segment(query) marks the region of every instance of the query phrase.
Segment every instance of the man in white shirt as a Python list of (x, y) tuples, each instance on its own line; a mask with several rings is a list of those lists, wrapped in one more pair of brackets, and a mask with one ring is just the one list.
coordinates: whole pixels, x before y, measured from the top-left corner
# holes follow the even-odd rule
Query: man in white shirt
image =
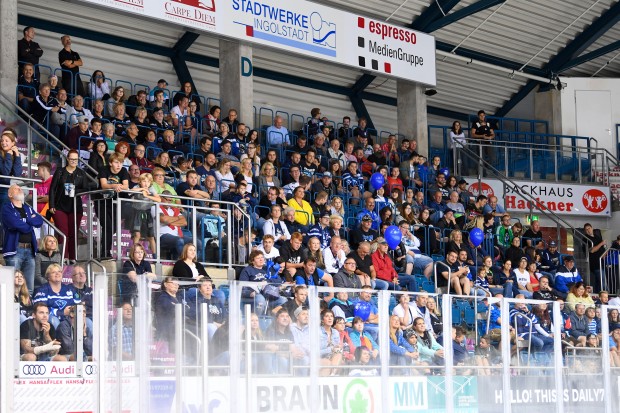
[(173, 107), (171, 111), (173, 124), (176, 127), (178, 127), (179, 121), (180, 118), (188, 115), (188, 105), (189, 99), (185, 96), (179, 100), (178, 105)]
[(336, 236), (331, 238), (330, 247), (323, 250), (323, 257), (325, 265), (325, 271), (333, 276), (343, 267), (346, 257), (346, 255), (342, 247), (342, 241), (340, 237)]
[(257, 250), (262, 251), (264, 256), (266, 260), (273, 259), (280, 256), (279, 250), (274, 246), (275, 240), (273, 235), (267, 234), (263, 236), (262, 242), (258, 247), (257, 245)]

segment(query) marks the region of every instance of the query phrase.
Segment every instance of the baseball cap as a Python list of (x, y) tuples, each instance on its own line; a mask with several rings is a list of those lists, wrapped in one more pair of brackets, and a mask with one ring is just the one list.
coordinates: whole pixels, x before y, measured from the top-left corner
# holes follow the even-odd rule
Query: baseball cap
[(78, 118), (78, 122), (81, 123), (89, 123), (89, 121), (87, 117), (85, 116), (79, 116)]
[(330, 172), (324, 172), (323, 175), (323, 177), (330, 177), (331, 179), (332, 175)]
[(387, 242), (384, 237), (380, 237), (376, 239), (376, 242), (379, 244), (387, 244)]
[(357, 135), (361, 137), (368, 138), (368, 132), (364, 130), (358, 130), (358, 131)]
[(569, 261), (574, 261), (574, 257), (572, 256), (565, 256), (563, 259), (564, 262)]
[(320, 215), (321, 218), (327, 217), (331, 217), (331, 215), (330, 211), (324, 210)]
[(458, 185), (465, 184), (469, 184), (463, 179), (462, 179), (458, 181)]
[(550, 247), (557, 247), (557, 245), (556, 241), (550, 241), (549, 246)]
[(297, 318), (298, 318), (300, 314), (304, 309), (304, 307), (302, 306), (300, 306), (296, 308), (294, 312), (294, 317)]
[(448, 208), (444, 211), (444, 215), (448, 213), (453, 213), (453, 215), (455, 211), (450, 208)]
[(372, 221), (372, 219), (371, 215), (367, 214), (365, 214), (362, 218), (361, 220), (364, 221)]

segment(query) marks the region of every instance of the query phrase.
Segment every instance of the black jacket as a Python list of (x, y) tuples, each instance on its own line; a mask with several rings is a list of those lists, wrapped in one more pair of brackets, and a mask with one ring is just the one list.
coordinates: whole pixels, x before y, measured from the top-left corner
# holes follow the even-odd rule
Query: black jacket
[[(54, 208), (65, 212), (75, 212), (76, 216), (81, 216), (83, 212), (81, 201), (76, 202), (76, 209), (74, 210), (74, 204), (72, 199), (64, 195), (65, 188), (64, 185), (67, 182), (70, 175), (66, 170), (66, 168), (58, 168), (55, 172), (53, 176), (49, 192), (49, 207), (50, 209)], [(84, 170), (77, 168), (73, 173), (73, 183), (75, 186), (75, 193), (76, 197), (80, 193), (96, 189), (96, 184), (90, 180)]]

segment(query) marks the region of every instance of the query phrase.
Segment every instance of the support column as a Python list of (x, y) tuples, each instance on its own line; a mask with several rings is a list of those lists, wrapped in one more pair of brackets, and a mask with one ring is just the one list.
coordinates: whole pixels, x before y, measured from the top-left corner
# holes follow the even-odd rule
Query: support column
[(409, 139), (413, 139), (417, 140), (417, 152), (425, 156), (429, 156), (428, 133), (427, 100), (425, 93), (426, 87), (422, 85), (401, 80), (397, 80), (397, 115), (398, 133), (403, 135)]
[(220, 94), (222, 113), (222, 117), (227, 116), (228, 110), (234, 107), (238, 112), (238, 118), (250, 128), (254, 128), (259, 125), (254, 125), (253, 94), (253, 81), (252, 48), (234, 41), (220, 40), (219, 45), (219, 52)]
[[(537, 91), (534, 95), (534, 112), (537, 120), (543, 120), (547, 121), (549, 125), (549, 129), (548, 133), (553, 134), (562, 134), (562, 123), (561, 100), (561, 92), (555, 89), (550, 89), (545, 91)], [(545, 133), (545, 130), (535, 130), (539, 133)]]
[(18, 71), (17, 43), (18, 39), (17, 20), (17, 0), (2, 0), (0, 3), (0, 22), (3, 22), (0, 26), (0, 91), (14, 101), (16, 91)]

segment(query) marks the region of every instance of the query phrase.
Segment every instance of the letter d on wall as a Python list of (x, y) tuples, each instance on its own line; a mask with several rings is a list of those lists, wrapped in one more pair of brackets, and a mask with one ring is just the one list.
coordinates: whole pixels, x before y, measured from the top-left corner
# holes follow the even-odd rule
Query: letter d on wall
[(248, 77), (252, 76), (253, 72), (253, 67), (252, 63), (250, 59), (246, 57), (241, 57), (241, 75), (244, 77)]

